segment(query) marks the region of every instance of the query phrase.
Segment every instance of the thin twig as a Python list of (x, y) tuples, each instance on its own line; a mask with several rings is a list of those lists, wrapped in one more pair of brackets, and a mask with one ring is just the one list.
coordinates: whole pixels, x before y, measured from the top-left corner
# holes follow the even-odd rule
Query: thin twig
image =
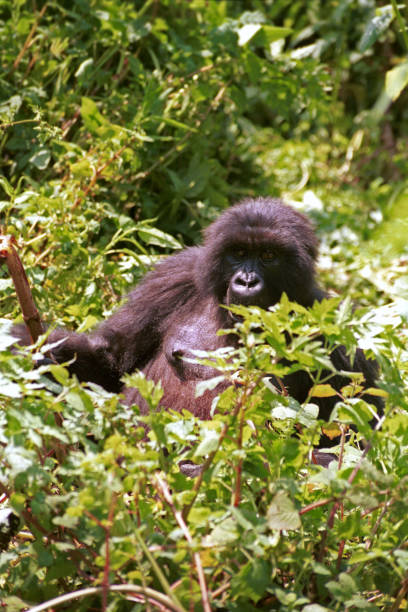
[(36, 31), (39, 23), (45, 12), (47, 7), (47, 3), (45, 3), (43, 7), (39, 13), (25, 41), (23, 46), (18, 55), (15, 61), (14, 61), (12, 70), (16, 70), (26, 51), (30, 45)]
[(392, 7), (402, 34), (402, 35), (406, 49), (407, 52), (408, 50), (408, 36), (406, 28), (406, 26), (399, 10), (398, 4), (397, 4), (396, 0), (391, 0)]
[[(343, 463), (345, 443), (346, 441), (346, 426), (342, 424), (340, 425), (341, 433), (340, 450), (338, 462), (338, 469), (341, 469)], [(337, 571), (340, 571), (341, 563), (344, 551), (345, 545), (345, 541), (346, 540), (342, 539), (339, 544), (337, 560)], [(342, 521), (344, 517), (344, 505), (342, 501), (340, 506), (341, 516)]]
[[(317, 561), (322, 561), (324, 556), (324, 550), (327, 538), (328, 532), (333, 526), (336, 513), (342, 503), (341, 501), (335, 501), (327, 520), (327, 526), (322, 535), (320, 545), (319, 553), (317, 557)], [(355, 466), (347, 481), (349, 485), (353, 482), (359, 471), (365, 458), (372, 447), (372, 442), (368, 440), (359, 460)], [(380, 429), (385, 419), (384, 415), (377, 423), (374, 429), (374, 432)], [(344, 488), (340, 498), (344, 497), (346, 493), (346, 488)]]
[(214, 98), (211, 102), (206, 110), (201, 117), (197, 119), (194, 129), (190, 129), (180, 140), (176, 142), (172, 148), (168, 150), (165, 154), (161, 156), (146, 170), (137, 174), (135, 177), (136, 180), (144, 180), (154, 170), (159, 166), (162, 166), (171, 156), (174, 153), (181, 148), (184, 143), (191, 137), (204, 122), (212, 110), (217, 108), (227, 89), (228, 84), (222, 85)]
[[(247, 399), (253, 390), (253, 386), (249, 385), (244, 391), (241, 396), (239, 403), (238, 401), (239, 411), (239, 427), (238, 432), (237, 447), (240, 452), (242, 449), (243, 436), (243, 432), (245, 421), (245, 404)], [(236, 477), (234, 494), (233, 499), (233, 506), (238, 507), (240, 502), (241, 496), (242, 466), (243, 468), (243, 458), (240, 458), (236, 470)]]
[(391, 607), (389, 608), (388, 612), (397, 612), (402, 609), (401, 605), (406, 596), (408, 592), (408, 574), (405, 579), (404, 579), (398, 592), (395, 600)]
[(326, 505), (335, 501), (333, 498), (326, 498), (312, 503), (304, 507), (299, 511), (299, 515), (302, 515), (315, 509), (322, 506)]
[(176, 595), (172, 590), (162, 570), (142, 538), (138, 530), (135, 531), (135, 536), (142, 550), (146, 556), (169, 599), (173, 601), (183, 612), (187, 612), (185, 610), (179, 601)]
[[(230, 426), (230, 422), (237, 418), (241, 407), (242, 397), (235, 407), (231, 419), (225, 423), (219, 437), (217, 446), (208, 456), (202, 465), (202, 469), (196, 479), (192, 491), (193, 494), (189, 504), (184, 507), (182, 513), (183, 519), (186, 520), (191, 509), (194, 504), (199, 492), (205, 472), (209, 467), (213, 461), (215, 456), (220, 448), (225, 437), (226, 436)], [(257, 380), (252, 383), (248, 388), (249, 389), (248, 394), (249, 395), (264, 376), (260, 376)]]
[(26, 120), (13, 121), (15, 122), (1, 123), (0, 125), (0, 129), (4, 129), (18, 125), (29, 123), (40, 123), (40, 119), (24, 119)]
[(103, 589), (102, 596), (102, 608), (103, 612), (105, 612), (107, 608), (108, 604), (109, 582), (110, 564), (110, 542), (111, 528), (113, 523), (114, 515), (114, 511), (116, 506), (117, 498), (117, 494), (113, 493), (111, 500), (108, 516), (107, 522), (102, 525), (105, 531), (105, 558), (104, 571), (102, 585)]
[[(159, 592), (147, 587), (145, 588), (137, 585), (127, 584), (121, 584), (117, 585), (109, 585), (109, 592), (123, 592), (140, 594), (164, 606), (172, 612), (184, 612), (183, 608), (182, 608), (177, 605), (168, 597)], [(29, 612), (41, 612), (52, 608), (73, 600), (82, 598), (91, 595), (99, 594), (103, 592), (103, 587), (89, 587), (60, 596), (29, 609)]]
[(94, 187), (97, 181), (102, 175), (106, 168), (110, 166), (121, 154), (135, 139), (136, 137), (134, 136), (127, 142), (117, 151), (105, 162), (95, 170), (90, 181), (83, 191), (76, 199), (71, 207), (71, 211), (75, 209), (79, 204), (89, 193)]
[(171, 494), (165, 481), (159, 474), (156, 474), (156, 482), (158, 483), (160, 492), (165, 500), (172, 510), (176, 520), (184, 534), (185, 537), (192, 551), (193, 557), (197, 572), (201, 592), (203, 608), (204, 612), (211, 612), (211, 607), (209, 601), (207, 588), (203, 569), (199, 553), (193, 550), (194, 543), (190, 533), (182, 515), (182, 512), (175, 507)]
[(105, 533), (105, 559), (102, 586), (102, 610), (105, 612), (108, 602), (108, 595), (110, 587), (109, 581), (110, 563), (110, 534), (114, 516), (114, 512), (118, 495), (114, 492), (111, 499), (107, 521), (102, 521), (93, 514), (87, 510), (84, 511), (85, 515), (97, 524)]
[(384, 516), (388, 510), (391, 505), (392, 505), (394, 501), (395, 500), (391, 499), (386, 502), (385, 503), (379, 516), (371, 532), (370, 536), (367, 540), (365, 544), (365, 550), (368, 551), (371, 546), (372, 543), (375, 535), (379, 527)]

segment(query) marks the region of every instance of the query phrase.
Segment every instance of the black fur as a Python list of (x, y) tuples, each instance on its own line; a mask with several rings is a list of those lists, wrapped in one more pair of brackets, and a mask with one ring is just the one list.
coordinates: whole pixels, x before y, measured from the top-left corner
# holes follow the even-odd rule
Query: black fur
[[(225, 211), (206, 231), (203, 245), (186, 249), (162, 262), (130, 294), (126, 304), (90, 334), (79, 334), (60, 329), (53, 331), (50, 340), (66, 339), (52, 354), (59, 363), (75, 359), (69, 370), (81, 380), (94, 382), (113, 392), (124, 392), (127, 402), (137, 402), (145, 409), (140, 397), (134, 389), (123, 389), (121, 376), (139, 369), (156, 382), (161, 380), (164, 391), (162, 407), (177, 410), (187, 409), (202, 419), (209, 419), (212, 399), (221, 387), (212, 392), (208, 391), (200, 398), (195, 397), (196, 382), (214, 376), (213, 369), (189, 363), (180, 358), (190, 355), (193, 349), (212, 350), (236, 341), (234, 336), (216, 336), (217, 329), (231, 327), (231, 313), (220, 305), (241, 303), (269, 307), (278, 301), (284, 291), (292, 301), (308, 306), (325, 295), (315, 281), (315, 262), (317, 255), (317, 239), (307, 218), (277, 199), (260, 198), (247, 200)], [(306, 372), (299, 372), (284, 380), (291, 395), (300, 401), (305, 400), (312, 383)], [(375, 385), (376, 365), (359, 351), (352, 369), (363, 372), (367, 386)], [(331, 356), (336, 368), (348, 370), (352, 366), (340, 346)], [(322, 418), (328, 418), (334, 403), (334, 398), (319, 399)], [(331, 382), (338, 389), (345, 384), (345, 379), (337, 376)]]

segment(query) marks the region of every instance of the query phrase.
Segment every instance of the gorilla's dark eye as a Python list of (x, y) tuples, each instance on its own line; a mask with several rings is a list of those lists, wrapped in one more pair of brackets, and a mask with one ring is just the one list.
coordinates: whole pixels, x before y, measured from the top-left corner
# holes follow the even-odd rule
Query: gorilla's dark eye
[(269, 249), (266, 249), (260, 253), (260, 258), (264, 261), (272, 260), (276, 258), (278, 254), (276, 250), (268, 248)]
[(247, 256), (247, 252), (245, 248), (241, 247), (236, 247), (238, 248), (234, 249), (234, 256), (238, 257), (239, 258), (243, 258)]

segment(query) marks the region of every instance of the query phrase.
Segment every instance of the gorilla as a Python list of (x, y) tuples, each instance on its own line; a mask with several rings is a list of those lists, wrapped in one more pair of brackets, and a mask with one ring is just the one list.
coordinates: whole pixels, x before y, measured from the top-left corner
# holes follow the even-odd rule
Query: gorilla
[[(231, 328), (233, 321), (231, 313), (224, 305), (253, 305), (267, 308), (277, 303), (285, 291), (290, 300), (307, 307), (326, 296), (315, 280), (315, 263), (318, 248), (316, 236), (307, 218), (278, 199), (272, 198), (246, 199), (223, 212), (218, 219), (206, 229), (202, 246), (190, 247), (168, 258), (157, 266), (129, 295), (126, 304), (89, 334), (57, 329), (50, 334), (50, 342), (64, 341), (53, 350), (53, 356), (58, 363), (73, 361), (68, 369), (82, 381), (95, 382), (111, 392), (123, 392), (127, 403), (138, 403), (143, 413), (147, 407), (135, 389), (125, 389), (121, 377), (138, 369), (155, 382), (161, 381), (164, 391), (161, 406), (165, 409), (188, 410), (201, 419), (209, 419), (213, 399), (223, 385), (197, 398), (194, 393), (197, 382), (216, 375), (212, 368), (192, 363), (184, 358), (192, 357), (195, 350), (212, 350), (239, 342), (235, 335), (216, 335), (220, 328)], [(366, 387), (374, 386), (377, 373), (376, 363), (365, 358), (362, 351), (358, 350), (352, 366), (343, 347), (337, 347), (330, 356), (336, 370), (360, 371), (364, 374)], [(306, 399), (312, 383), (307, 372), (297, 372), (284, 378), (283, 382), (290, 394), (301, 403)], [(319, 404), (320, 418), (328, 419), (337, 398), (315, 398)], [(346, 378), (335, 374), (329, 382), (338, 390), (347, 382)], [(381, 410), (379, 399), (368, 396)]]

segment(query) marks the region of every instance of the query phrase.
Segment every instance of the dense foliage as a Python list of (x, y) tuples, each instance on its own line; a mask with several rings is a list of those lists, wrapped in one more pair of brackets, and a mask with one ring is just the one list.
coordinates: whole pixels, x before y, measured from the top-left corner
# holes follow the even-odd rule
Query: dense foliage
[[(113, 311), (121, 297), (160, 257), (199, 239), (201, 229), (229, 204), (247, 195), (278, 195), (313, 218), (322, 243), (319, 265), (322, 282), (335, 296), (307, 310), (283, 300), (269, 312), (240, 308), (241, 349), (202, 357), (216, 361), (220, 374), (237, 383), (221, 395), (212, 422), (200, 422), (187, 413), (156, 412), (162, 391), (137, 373), (129, 377), (152, 407), (146, 418), (97, 386), (82, 386), (59, 364), (33, 368), (33, 358), (47, 351), (47, 338), (25, 353), (13, 353), (9, 321), (21, 317), (6, 266), (0, 272), (2, 322), (0, 345), (0, 601), (9, 610), (57, 608), (74, 610), (304, 610), (399, 610), (408, 605), (407, 261), (408, 205), (407, 9), (401, 5), (365, 0), (91, 0), (49, 1), (1, 0), (0, 5), (0, 147), (1, 231), (16, 237), (38, 308), (48, 322), (86, 330)], [(322, 375), (332, 346), (342, 343), (352, 355), (358, 345), (377, 358), (382, 372), (377, 392), (387, 400), (383, 423), (362, 398), (358, 375), (342, 391), (326, 435), (343, 434), (328, 469), (312, 463), (321, 428), (313, 398), (334, 393)], [(316, 383), (303, 406), (271, 387), (267, 374), (284, 375), (287, 371), (308, 370)], [(190, 480), (179, 471), (180, 457), (206, 464), (202, 476)], [(350, 422), (358, 423), (359, 432), (345, 433)], [(324, 348), (314, 341), (319, 332), (326, 336)]]

